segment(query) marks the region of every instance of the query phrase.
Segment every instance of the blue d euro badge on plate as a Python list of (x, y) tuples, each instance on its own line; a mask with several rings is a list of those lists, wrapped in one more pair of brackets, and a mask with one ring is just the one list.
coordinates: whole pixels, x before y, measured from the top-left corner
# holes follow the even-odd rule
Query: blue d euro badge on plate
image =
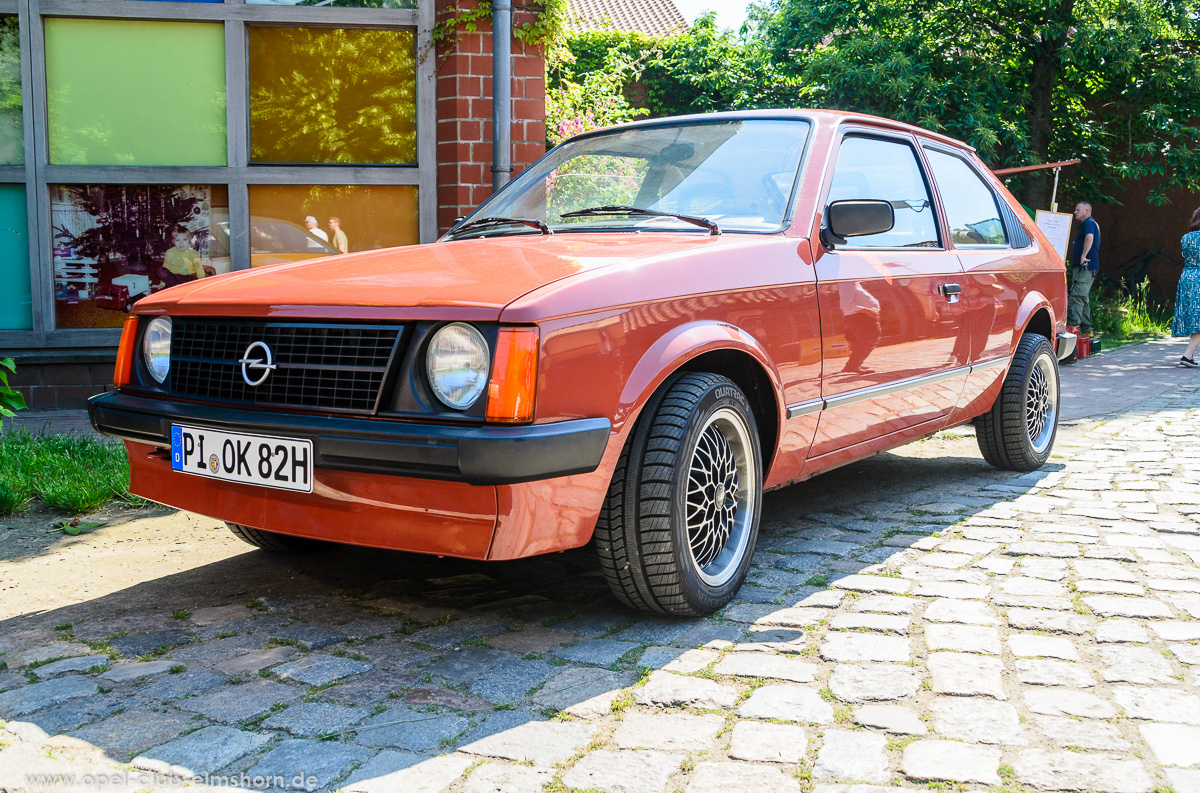
[(183, 464), (182, 460), (183, 454), (183, 429), (178, 426), (172, 426), (171, 433), (172, 461), (172, 466), (175, 471), (183, 471)]

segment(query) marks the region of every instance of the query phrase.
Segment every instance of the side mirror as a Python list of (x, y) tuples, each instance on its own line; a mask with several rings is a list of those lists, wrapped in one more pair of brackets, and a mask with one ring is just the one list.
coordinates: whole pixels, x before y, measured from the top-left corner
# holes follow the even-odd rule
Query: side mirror
[(832, 249), (835, 244), (845, 245), (848, 237), (872, 235), (889, 231), (894, 227), (895, 219), (893, 205), (888, 201), (871, 199), (836, 200), (826, 206), (824, 223), (821, 230), (821, 241), (828, 248)]

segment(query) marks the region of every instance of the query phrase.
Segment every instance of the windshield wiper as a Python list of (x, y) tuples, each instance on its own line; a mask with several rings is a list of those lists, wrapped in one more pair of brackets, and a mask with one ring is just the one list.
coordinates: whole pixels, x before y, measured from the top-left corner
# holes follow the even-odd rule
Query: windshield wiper
[(552, 235), (552, 231), (545, 222), (538, 219), (522, 218), (515, 218), (494, 216), (473, 220), (453, 230), (453, 235), (471, 228), (516, 224), (525, 225), (538, 230), (544, 235)]
[(710, 235), (715, 236), (722, 233), (715, 222), (702, 217), (654, 210), (626, 205), (605, 205), (564, 213), (559, 216), (564, 219), (582, 217), (598, 217), (624, 215), (638, 215), (675, 218), (708, 229)]

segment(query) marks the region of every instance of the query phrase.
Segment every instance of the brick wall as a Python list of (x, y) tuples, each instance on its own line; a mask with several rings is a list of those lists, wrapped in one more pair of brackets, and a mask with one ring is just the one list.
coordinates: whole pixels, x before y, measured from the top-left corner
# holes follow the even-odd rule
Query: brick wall
[(110, 390), (114, 370), (116, 351), (112, 349), (54, 351), (53, 350), (9, 352), (0, 352), (0, 357), (13, 356), (17, 362), (18, 372), (9, 376), (10, 385), (23, 394), (30, 410), (74, 409), (86, 407), (87, 397)]
[[(438, 52), (437, 93), (438, 223), (439, 231), (445, 231), (457, 218), (469, 212), (492, 194), (492, 32), (489, 26), (472, 33), (463, 31)], [(511, 134), (514, 176), (545, 153), (545, 68), (542, 48), (513, 41), (512, 122)], [(514, 3), (513, 26), (515, 30), (527, 22), (534, 22), (537, 8)], [(443, 19), (449, 7), (472, 8), (475, 2), (455, 3), (450, 0), (437, 0), (439, 19)]]
[[(1149, 180), (1130, 181), (1115, 197), (1121, 204), (1105, 204), (1094, 202), (1093, 212), (1101, 231), (1101, 273), (1112, 272), (1118, 265), (1146, 251), (1159, 249), (1174, 260), (1182, 260), (1181, 241), (1191, 215), (1200, 204), (1200, 196), (1180, 189), (1167, 194), (1171, 202), (1161, 206), (1150, 205), (1148, 198), (1153, 182)], [(1182, 268), (1159, 259), (1150, 265), (1148, 273), (1155, 285), (1169, 298), (1174, 297)], [(1060, 202), (1060, 212), (1071, 212), (1079, 197), (1072, 195)], [(1072, 237), (1078, 231), (1078, 224), (1073, 222)]]

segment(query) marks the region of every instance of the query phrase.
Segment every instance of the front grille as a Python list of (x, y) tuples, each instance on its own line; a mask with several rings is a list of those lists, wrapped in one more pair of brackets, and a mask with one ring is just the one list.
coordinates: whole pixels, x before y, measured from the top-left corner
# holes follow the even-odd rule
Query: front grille
[[(171, 394), (179, 396), (260, 406), (280, 406), (345, 412), (374, 413), (389, 365), (401, 341), (403, 326), (385, 325), (282, 323), (240, 320), (174, 319), (171, 346)], [(241, 360), (254, 342), (263, 342), (270, 350), (275, 367), (258, 386), (250, 386), (243, 377)], [(261, 347), (248, 357), (262, 358)], [(251, 380), (262, 372), (250, 369)]]

